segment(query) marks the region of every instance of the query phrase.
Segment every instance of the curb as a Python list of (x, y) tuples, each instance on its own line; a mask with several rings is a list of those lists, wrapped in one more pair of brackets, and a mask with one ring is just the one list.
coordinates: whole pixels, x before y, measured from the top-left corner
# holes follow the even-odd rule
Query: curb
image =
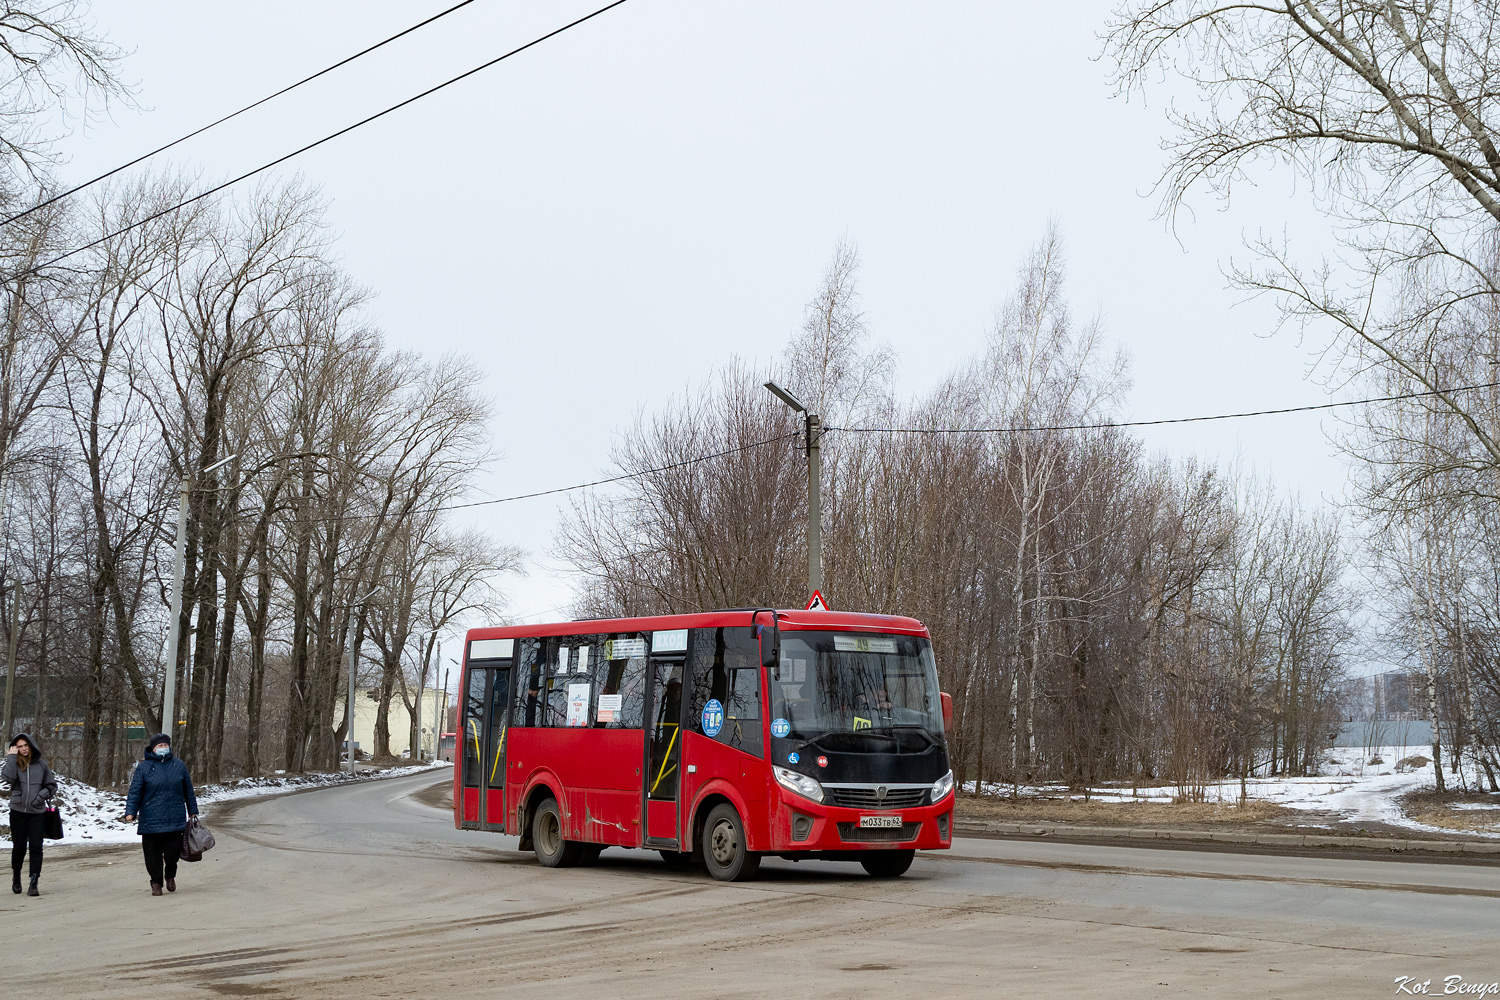
[(1500, 856), (1500, 841), (1464, 841), (1387, 838), (1309, 834), (1253, 833), (1211, 831), (1080, 826), (1054, 823), (1017, 823), (990, 821), (955, 822), (954, 834), (975, 833), (1019, 837), (1100, 840), (1154, 840), (1221, 843), (1245, 846), (1306, 849), (1355, 849), (1393, 853), (1402, 852)]

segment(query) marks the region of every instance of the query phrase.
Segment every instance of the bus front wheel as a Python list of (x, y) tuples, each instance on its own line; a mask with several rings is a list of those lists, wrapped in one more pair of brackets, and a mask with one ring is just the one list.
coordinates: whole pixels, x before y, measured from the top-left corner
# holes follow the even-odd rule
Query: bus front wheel
[(723, 881), (746, 881), (756, 878), (762, 855), (748, 850), (744, 825), (736, 810), (727, 803), (721, 803), (710, 811), (703, 827), (703, 854), (707, 869), (715, 879)]
[(566, 840), (562, 834), (563, 827), (560, 810), (555, 799), (549, 798), (541, 803), (535, 812), (532, 823), (532, 838), (534, 850), (539, 861), (543, 866), (551, 868), (572, 866), (579, 861), (582, 853), (582, 846), (579, 842)]
[(901, 876), (910, 868), (915, 854), (915, 850), (885, 850), (866, 853), (860, 859), (860, 863), (869, 875), (882, 878), (892, 878)]

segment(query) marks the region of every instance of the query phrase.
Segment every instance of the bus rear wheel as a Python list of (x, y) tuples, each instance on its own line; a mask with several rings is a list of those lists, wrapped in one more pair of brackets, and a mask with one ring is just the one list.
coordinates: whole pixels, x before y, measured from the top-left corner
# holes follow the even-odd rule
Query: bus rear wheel
[(703, 854), (707, 869), (715, 879), (729, 882), (753, 880), (757, 875), (762, 855), (748, 850), (744, 825), (736, 810), (727, 803), (721, 803), (710, 811), (703, 827)]
[(915, 850), (884, 850), (864, 854), (860, 859), (860, 863), (871, 876), (882, 878), (892, 878), (901, 876), (910, 868), (915, 854)]
[(555, 799), (549, 798), (541, 803), (535, 812), (532, 823), (532, 834), (533, 848), (540, 863), (545, 867), (554, 868), (572, 866), (580, 860), (583, 846), (580, 842), (566, 840), (562, 834), (563, 827), (560, 810)]

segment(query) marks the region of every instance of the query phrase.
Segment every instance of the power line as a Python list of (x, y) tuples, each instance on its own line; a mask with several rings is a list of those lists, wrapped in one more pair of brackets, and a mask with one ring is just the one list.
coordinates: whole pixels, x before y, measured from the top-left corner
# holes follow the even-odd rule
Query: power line
[(1215, 421), (1319, 411), (1337, 408), (1407, 400), (1500, 387), (1500, 382), (1488, 383), (1370, 398), (1274, 409), (1138, 421), (1103, 422), (1088, 424), (978, 428), (825, 427), (825, 432), (907, 434), (1004, 434), (1133, 428)]
[[(571, 492), (648, 476), (685, 467), (802, 436), (800, 430), (770, 438), (671, 463), (661, 466), (588, 482), (529, 493), (485, 500), (429, 507), (411, 511), (410, 515), (433, 513), (487, 506)], [(373, 514), (339, 515), (309, 519), (318, 522), (371, 519), (380, 515)]]
[(384, 46), (435, 22), (476, 1), (461, 0), (461, 2), (275, 92), (193, 131), (76, 186), (0, 221), (0, 226), (8, 225), (174, 147), (180, 144), (354, 61)]
[(81, 246), (36, 265), (12, 273), (4, 280), (11, 280), (40, 271), (157, 219), (202, 200), (346, 134), (497, 64), (623, 4), (629, 0), (615, 1), (454, 77), (300, 148), (186, 199), (168, 208), (155, 212)]

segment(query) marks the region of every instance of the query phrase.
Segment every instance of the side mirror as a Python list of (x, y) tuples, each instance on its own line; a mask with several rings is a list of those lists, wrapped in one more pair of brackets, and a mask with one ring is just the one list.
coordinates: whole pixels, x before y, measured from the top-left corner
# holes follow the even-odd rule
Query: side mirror
[(779, 627), (762, 625), (756, 626), (759, 643), (760, 663), (763, 668), (771, 668), (779, 673)]
[(940, 696), (943, 723), (943, 727), (945, 734), (952, 730), (953, 718), (953, 703), (951, 694), (941, 691)]

